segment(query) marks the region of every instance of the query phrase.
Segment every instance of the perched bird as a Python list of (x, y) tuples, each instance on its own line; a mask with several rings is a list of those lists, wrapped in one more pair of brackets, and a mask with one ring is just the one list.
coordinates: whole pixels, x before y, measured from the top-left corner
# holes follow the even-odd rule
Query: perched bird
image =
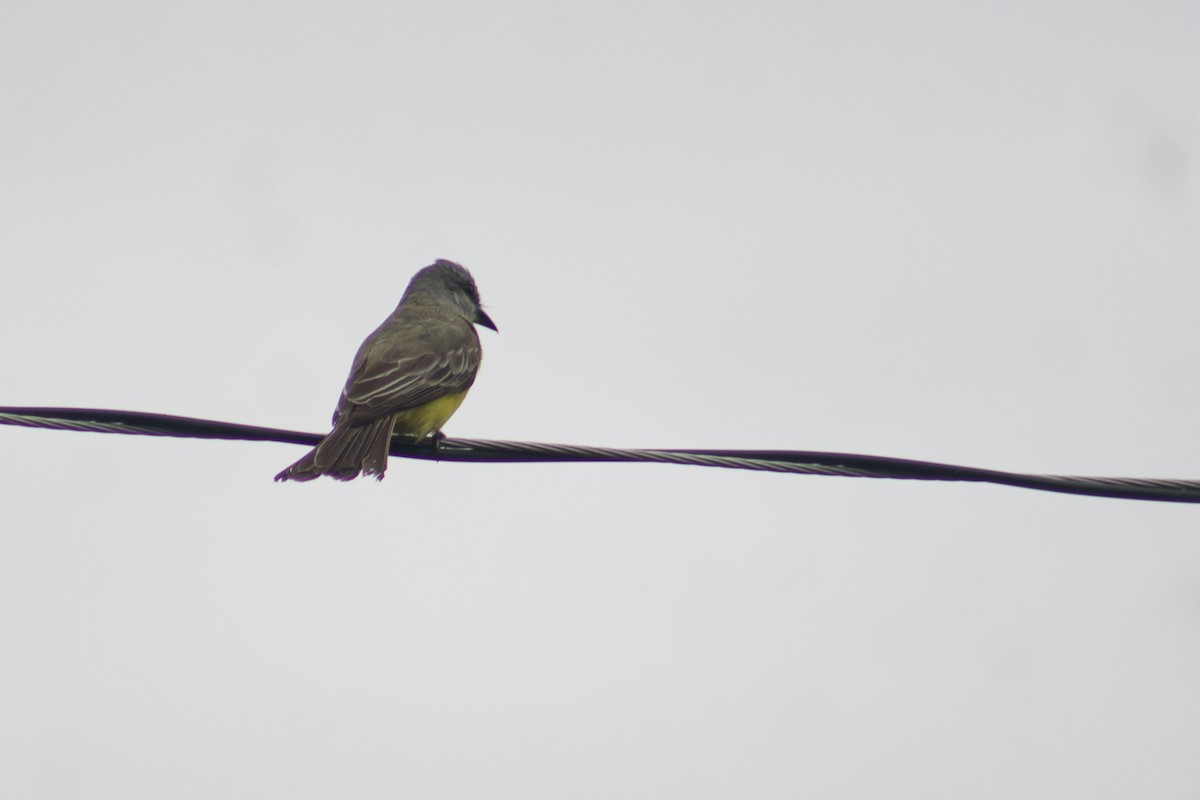
[(482, 354), (475, 324), (496, 330), (495, 324), (481, 308), (479, 294), (472, 275), (462, 265), (446, 260), (439, 260), (415, 273), (395, 310), (360, 346), (333, 417), (333, 428), (313, 450), (274, 477), (276, 481), (308, 481), (325, 474), (337, 480), (352, 480), (360, 474), (384, 478), (393, 433), (418, 441), (438, 432), (461, 404), (476, 377)]

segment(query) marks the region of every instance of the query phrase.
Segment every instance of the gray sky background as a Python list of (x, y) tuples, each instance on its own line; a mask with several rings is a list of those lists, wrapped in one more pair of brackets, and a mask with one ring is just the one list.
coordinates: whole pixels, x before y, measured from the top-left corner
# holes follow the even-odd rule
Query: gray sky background
[[(0, 325), (4, 370), (0, 404), (122, 407), (324, 432), (356, 346), (393, 308), (413, 271), (443, 256), (472, 268), (501, 334), (484, 331), (485, 367), (448, 435), (605, 445), (833, 449), (1036, 472), (1200, 478), (1200, 186), (1200, 6), (1193, 2), (275, 3), (10, 3), (0, 8)], [(0, 428), (0, 576), (0, 795), (17, 798), (751, 797), (1200, 798), (1200, 510), (976, 486), (841, 480), (639, 465), (547, 466), (392, 463), (384, 483), (273, 485), (271, 476), (302, 453), (296, 446), (103, 436)]]

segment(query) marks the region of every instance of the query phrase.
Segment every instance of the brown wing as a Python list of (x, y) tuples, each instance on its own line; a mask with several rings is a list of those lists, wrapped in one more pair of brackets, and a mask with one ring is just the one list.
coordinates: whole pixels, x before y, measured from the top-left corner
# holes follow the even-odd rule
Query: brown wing
[(364, 424), (385, 415), (420, 406), (445, 395), (466, 391), (473, 384), (481, 358), (481, 349), (477, 335), (470, 323), (456, 321), (452, 324), (384, 326), (370, 336), (360, 349), (334, 416), (334, 423)]

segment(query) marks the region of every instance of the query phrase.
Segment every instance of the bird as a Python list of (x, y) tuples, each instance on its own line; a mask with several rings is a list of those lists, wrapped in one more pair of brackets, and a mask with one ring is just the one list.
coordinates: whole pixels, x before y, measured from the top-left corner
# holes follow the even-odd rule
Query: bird
[(415, 273), (393, 313), (360, 345), (332, 419), (332, 429), (312, 450), (274, 477), (276, 481), (309, 481), (324, 475), (346, 482), (361, 475), (384, 479), (393, 433), (419, 442), (432, 434), (437, 442), (442, 427), (459, 407), (476, 378), (483, 353), (475, 324), (499, 331), (482, 307), (475, 281), (466, 267), (452, 261), (440, 259)]

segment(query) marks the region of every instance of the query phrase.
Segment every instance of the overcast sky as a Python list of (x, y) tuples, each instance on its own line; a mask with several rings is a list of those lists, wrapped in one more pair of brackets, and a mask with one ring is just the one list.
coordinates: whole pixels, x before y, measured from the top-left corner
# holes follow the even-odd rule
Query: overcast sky
[[(840, 450), (1044, 473), (1200, 478), (1200, 6), (1193, 2), (317, 3), (242, 1), (196, 3), (7, 3), (0, 11), (0, 404), (135, 409), (324, 432), (357, 345), (393, 308), (413, 272), (442, 256), (469, 266), (500, 332), (481, 331), (485, 364), (447, 435), (617, 446), (740, 447)], [(650, 465), (471, 465), (393, 460), (384, 482), (273, 484), (271, 477), (303, 452), (295, 446), (0, 429), (0, 795), (16, 798), (876, 798), (1200, 798), (1200, 509), (981, 486), (802, 477)]]

